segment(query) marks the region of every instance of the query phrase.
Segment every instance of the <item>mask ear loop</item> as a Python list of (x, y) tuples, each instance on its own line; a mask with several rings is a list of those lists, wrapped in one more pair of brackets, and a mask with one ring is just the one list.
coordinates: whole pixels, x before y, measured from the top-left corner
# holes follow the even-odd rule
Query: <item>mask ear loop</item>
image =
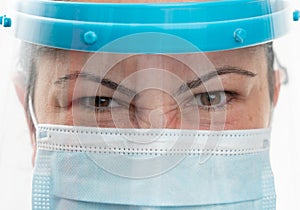
[[(279, 83), (282, 85), (287, 85), (289, 82), (289, 78), (287, 68), (281, 64), (277, 55), (275, 51), (273, 51), (274, 55), (274, 64), (273, 69), (279, 71)], [(271, 128), (273, 120), (274, 106), (271, 106), (271, 110), (270, 121), (268, 126)]]
[(280, 84), (285, 85), (287, 85), (289, 83), (289, 79), (288, 72), (286, 67), (282, 65), (278, 58), (278, 57), (274, 51), (274, 69), (278, 69), (279, 70), (280, 78)]
[(37, 143), (36, 141), (39, 136), (38, 125), (36, 116), (34, 110), (32, 98), (30, 94), (29, 93), (28, 100), (28, 108), (29, 114), (31, 118), (31, 120), (33, 124), (35, 131), (32, 137), (33, 151), (32, 159), (32, 163), (33, 167), (35, 165), (35, 161), (37, 149)]
[(29, 100), (28, 105), (29, 113), (31, 117), (32, 122), (36, 130), (37, 130), (38, 125), (36, 116), (34, 110), (31, 95), (29, 95)]

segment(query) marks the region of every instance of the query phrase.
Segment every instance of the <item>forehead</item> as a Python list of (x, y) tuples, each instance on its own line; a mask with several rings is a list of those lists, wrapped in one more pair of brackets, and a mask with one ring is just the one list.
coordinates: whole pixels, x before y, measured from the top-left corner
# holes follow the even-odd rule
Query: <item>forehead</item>
[(158, 78), (154, 72), (161, 70), (175, 78), (188, 81), (198, 76), (213, 72), (218, 69), (226, 67), (244, 69), (260, 75), (264, 77), (267, 70), (267, 57), (263, 46), (258, 46), (254, 47), (232, 50), (207, 53), (173, 54), (122, 54), (100, 53), (92, 53), (44, 48), (41, 52), (38, 62), (38, 70), (41, 77), (45, 79), (50, 78), (57, 79), (69, 74), (80, 72), (90, 73), (104, 77), (114, 78), (114, 80), (119, 81), (128, 76), (146, 70), (153, 73), (147, 75), (145, 79), (154, 78)]
[[(259, 45), (259, 46), (243, 48), (239, 49), (222, 51), (210, 52), (203, 53), (201, 52), (197, 53), (175, 54), (125, 54), (103, 53), (92, 53), (76, 51), (71, 51), (51, 48), (43, 47), (39, 49), (39, 54), (43, 58), (51, 59), (52, 61), (61, 62), (68, 60), (82, 65), (86, 62), (92, 57), (103, 60), (109, 62), (110, 59), (117, 60), (125, 60), (127, 64), (135, 64), (140, 61), (142, 61), (144, 65), (151, 64), (163, 65), (166, 63), (172, 63), (177, 64), (176, 61), (184, 61), (188, 63), (196, 63), (198, 64), (205, 60), (209, 60), (212, 64), (217, 65), (221, 65), (227, 62), (240, 63), (241, 65), (244, 61), (248, 63), (254, 59), (257, 61), (266, 61), (266, 51), (264, 45)], [(128, 58), (130, 59), (123, 59)]]

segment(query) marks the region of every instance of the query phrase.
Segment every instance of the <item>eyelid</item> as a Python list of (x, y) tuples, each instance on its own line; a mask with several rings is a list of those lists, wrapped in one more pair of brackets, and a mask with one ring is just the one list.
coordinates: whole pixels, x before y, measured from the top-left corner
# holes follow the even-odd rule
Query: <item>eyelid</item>
[[(88, 109), (91, 109), (99, 111), (104, 111), (112, 109), (112, 108), (118, 108), (125, 105), (126, 104), (122, 101), (115, 99), (111, 97), (103, 96), (83, 96), (85, 97), (81, 97), (73, 101), (72, 104), (79, 104), (84, 107)], [(96, 97), (102, 98), (106, 98), (106, 99), (110, 100), (109, 105), (106, 107), (102, 107), (90, 106), (86, 104), (83, 103), (85, 103), (84, 100), (95, 100)], [(112, 107), (111, 103), (118, 103), (113, 107)], [(88, 104), (88, 101), (87, 102)]]
[(226, 100), (223, 105), (217, 106), (204, 106), (198, 105), (199, 109), (202, 109), (208, 111), (214, 111), (223, 110), (225, 109), (227, 105), (229, 105), (232, 100), (237, 99), (239, 94), (233, 91), (229, 91), (223, 90), (221, 91), (211, 91), (203, 92), (195, 94), (194, 95), (193, 99), (189, 99), (189, 100), (184, 102), (185, 106), (190, 106), (192, 105), (188, 105), (188, 102), (193, 100), (197, 100), (195, 99), (197, 96), (201, 96), (201, 94), (214, 94), (220, 92), (224, 93), (226, 96), (225, 100)]
[[(206, 105), (202, 104), (202, 101), (201, 100), (198, 102), (201, 102), (201, 106), (204, 107), (220, 107), (225, 105), (227, 101), (227, 99), (226, 92), (222, 91), (211, 91), (213, 92), (209, 92), (195, 95), (195, 98), (199, 96), (202, 96), (202, 94), (205, 94), (209, 96), (209, 97), (213, 95), (220, 94), (220, 101), (218, 105)], [(208, 102), (211, 103), (211, 102), (212, 101)], [(203, 98), (199, 98), (201, 99)]]

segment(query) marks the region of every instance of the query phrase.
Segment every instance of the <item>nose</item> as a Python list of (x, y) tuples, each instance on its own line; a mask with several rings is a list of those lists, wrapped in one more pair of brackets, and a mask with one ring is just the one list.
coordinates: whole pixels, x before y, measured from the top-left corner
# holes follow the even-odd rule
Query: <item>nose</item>
[(175, 98), (169, 94), (160, 90), (147, 90), (138, 94), (135, 99), (135, 126), (139, 128), (170, 128), (175, 129), (181, 127), (181, 114), (179, 106)]
[(136, 124), (138, 128), (171, 128), (175, 129), (180, 127), (180, 119), (178, 116), (176, 108), (174, 110), (166, 111), (166, 107), (159, 107), (153, 110), (149, 109), (142, 109), (140, 108), (136, 109), (135, 117), (136, 121)]

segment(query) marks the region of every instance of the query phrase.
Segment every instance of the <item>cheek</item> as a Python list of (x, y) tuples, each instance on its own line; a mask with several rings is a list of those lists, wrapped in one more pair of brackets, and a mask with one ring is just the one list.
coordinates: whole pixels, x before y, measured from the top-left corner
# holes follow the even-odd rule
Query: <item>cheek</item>
[(55, 124), (68, 125), (72, 125), (73, 123), (72, 109), (68, 107), (60, 107), (55, 96), (54, 95), (52, 90), (50, 86), (45, 85), (45, 86), (40, 85), (42, 86), (37, 86), (34, 98), (35, 98), (34, 103), (36, 117), (39, 124)]
[(51, 102), (39, 100), (35, 102), (35, 113), (39, 124), (52, 124), (69, 125), (73, 125), (73, 121), (72, 110), (68, 109), (64, 109), (52, 106)]
[(271, 106), (270, 100), (269, 98), (268, 87), (264, 85), (258, 87), (253, 89), (250, 95), (244, 100), (238, 102), (235, 106), (227, 111), (226, 125), (226, 129), (251, 129), (264, 128), (268, 127), (270, 122)]
[(66, 124), (70, 125), (70, 121), (72, 121), (72, 117), (70, 112), (66, 109), (59, 108), (55, 99), (54, 94), (53, 81), (42, 78), (51, 78), (50, 76), (44, 73), (40, 73), (38, 77), (36, 82), (34, 96), (33, 96), (35, 115), (39, 124)]

